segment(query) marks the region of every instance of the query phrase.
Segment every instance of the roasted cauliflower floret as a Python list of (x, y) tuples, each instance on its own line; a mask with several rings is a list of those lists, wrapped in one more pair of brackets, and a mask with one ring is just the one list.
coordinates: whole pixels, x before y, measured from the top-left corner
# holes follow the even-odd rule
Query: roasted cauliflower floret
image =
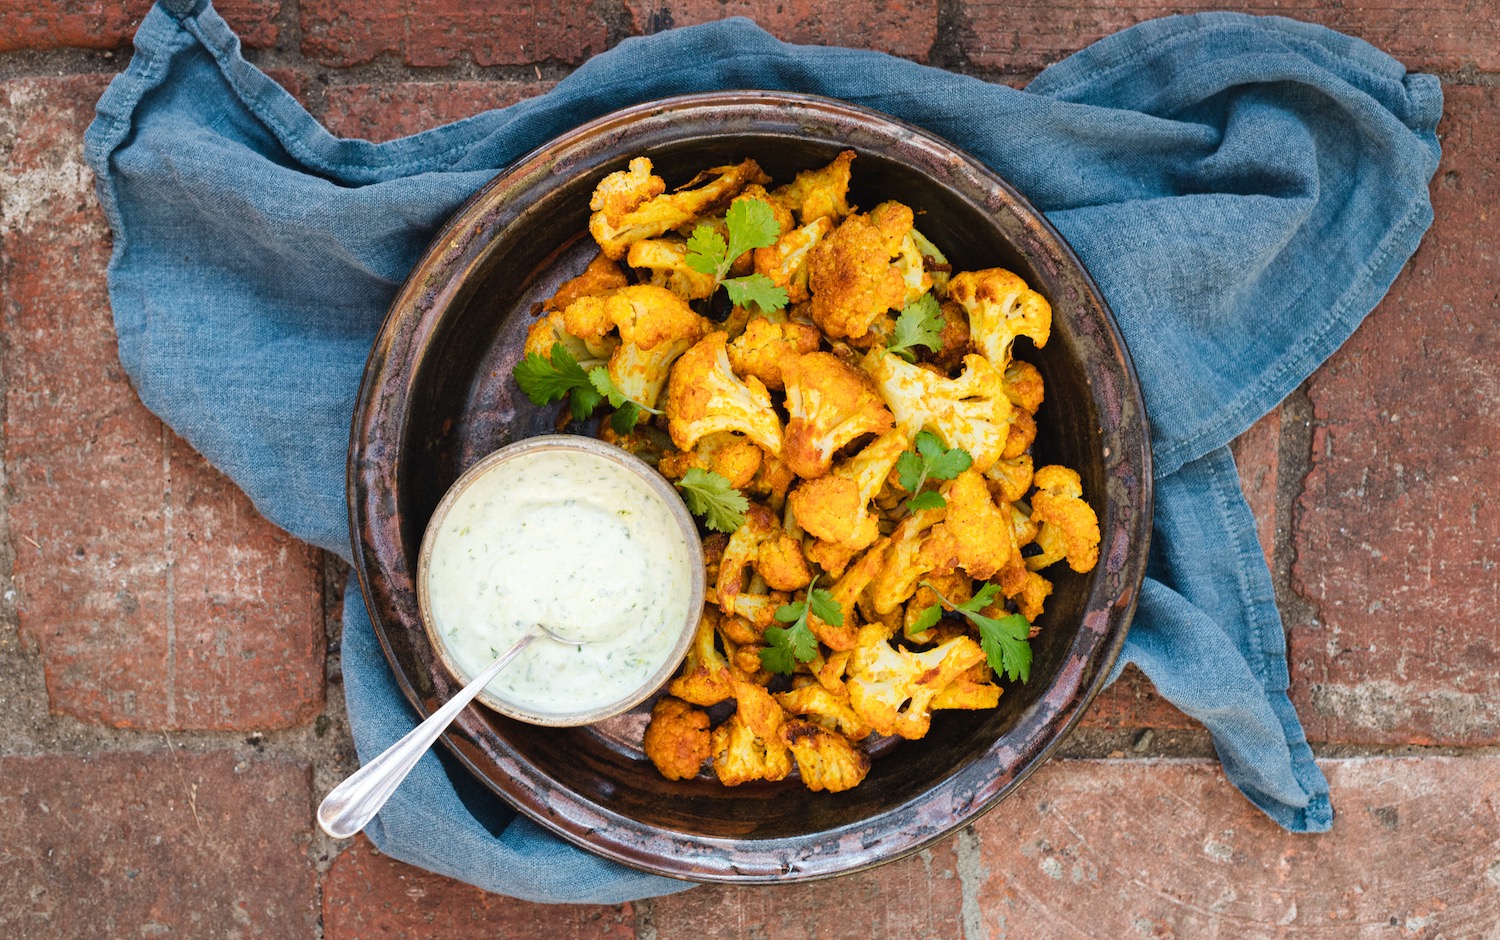
[(858, 741), (868, 736), (871, 729), (852, 709), (841, 681), (838, 681), (838, 692), (816, 682), (774, 696), (787, 713), (803, 717), (828, 730), (838, 732), (851, 741)]
[(639, 240), (630, 246), (625, 262), (632, 268), (648, 272), (648, 283), (671, 291), (687, 301), (708, 299), (718, 286), (714, 276), (696, 271), (687, 264), (687, 242), (678, 236)]
[[(618, 330), (621, 342), (609, 357), (608, 371), (612, 380), (628, 398), (647, 408), (654, 408), (675, 359), (710, 330), (710, 322), (693, 311), (680, 297), (665, 289), (650, 285), (636, 285), (618, 290), (602, 299), (603, 315)], [(584, 298), (569, 307), (563, 316), (570, 317), (575, 309), (585, 305), (592, 307), (597, 298)]]
[(1043, 552), (1026, 560), (1027, 567), (1035, 571), (1065, 557), (1071, 568), (1079, 573), (1091, 571), (1097, 562), (1100, 533), (1096, 513), (1082, 498), (1081, 481), (1078, 472), (1056, 465), (1043, 467), (1036, 471), (1034, 478), (1037, 491), (1031, 498), (1031, 520), (1039, 525), (1036, 542)]
[(687, 702), (704, 707), (715, 705), (731, 697), (733, 693), (732, 680), (728, 663), (716, 646), (718, 611), (706, 605), (698, 622), (694, 638), (678, 676), (668, 686), (668, 693)]
[(785, 288), (790, 303), (800, 303), (810, 298), (808, 259), (812, 249), (834, 228), (834, 221), (826, 216), (785, 233), (772, 245), (756, 249), (753, 258), (755, 271), (766, 276), (774, 285)]
[(1015, 552), (1008, 518), (994, 502), (982, 475), (971, 468), (945, 484), (941, 491), (947, 504), (944, 520), (932, 529), (931, 542), (924, 550), (942, 567), (959, 567), (977, 580), (987, 580), (1011, 559)]
[(869, 508), (870, 502), (881, 490), (900, 456), (907, 448), (906, 436), (897, 429), (884, 433), (825, 476), (802, 482), (788, 497), (791, 510), (801, 527), (818, 539), (840, 543), (863, 541), (856, 549), (869, 544), (878, 532), (877, 521)]
[(932, 430), (951, 448), (962, 448), (972, 456), (974, 469), (982, 474), (1003, 455), (1013, 407), (1004, 392), (1001, 374), (982, 357), (972, 354), (964, 357), (964, 372), (954, 380), (877, 349), (865, 358), (864, 365), (873, 377), (898, 426), (912, 439), (922, 429)]
[(745, 514), (745, 521), (731, 536), (720, 564), (716, 589), (721, 609), (727, 614), (735, 613), (737, 598), (747, 589), (746, 571), (752, 565), (770, 587), (779, 591), (795, 591), (807, 586), (813, 577), (802, 556), (799, 541), (784, 532), (773, 514), (763, 506), (752, 504)]
[(808, 619), (809, 627), (822, 644), (836, 653), (852, 649), (858, 638), (856, 611), (858, 601), (883, 564), (886, 540), (875, 541), (861, 557), (840, 574), (829, 592), (832, 599), (840, 608), (843, 623), (839, 627), (828, 624), (810, 612)]
[(923, 553), (923, 545), (927, 542), (932, 528), (942, 520), (945, 509), (933, 508), (914, 512), (901, 521), (891, 535), (888, 546), (881, 557), (881, 566), (869, 586), (871, 605), (878, 614), (890, 614), (911, 597), (922, 578), (936, 566), (933, 556)]
[(760, 445), (767, 453), (779, 456), (782, 450), (782, 430), (780, 420), (771, 404), (769, 393), (759, 379), (748, 375), (743, 382), (733, 374), (726, 352), (726, 334), (716, 330), (700, 340), (679, 358), (671, 370), (666, 407), (669, 433), (679, 449), (688, 450), (704, 435), (721, 431), (741, 432)]
[(866, 776), (870, 768), (870, 760), (867, 754), (840, 735), (811, 722), (798, 719), (790, 719), (784, 722), (780, 730), (781, 740), (790, 750), (795, 759), (803, 784), (812, 791), (840, 792), (858, 785)]
[(621, 434), (613, 428), (610, 421), (600, 422), (598, 433), (599, 439), (623, 450), (641, 459), (654, 467), (658, 467), (668, 453), (677, 453), (672, 446), (669, 436), (663, 431), (648, 424), (639, 424), (627, 434)]
[(809, 324), (790, 322), (777, 322), (761, 316), (749, 320), (743, 333), (729, 344), (727, 350), (730, 363), (735, 373), (741, 376), (754, 375), (770, 390), (784, 390), (783, 365), (794, 358), (818, 350), (820, 339), (817, 329)]
[(994, 674), (986, 661), (974, 666), (962, 673), (940, 691), (932, 700), (931, 707), (934, 711), (944, 709), (959, 709), (974, 710), (995, 708), (1003, 690), (993, 682)]
[(528, 330), (523, 349), (523, 355), (535, 354), (550, 361), (553, 346), (560, 343), (585, 371), (605, 364), (613, 350), (618, 344), (618, 340), (611, 336), (607, 342), (596, 341), (593, 348), (566, 330), (563, 312), (553, 311), (534, 321)]
[(782, 457), (796, 474), (806, 479), (818, 478), (828, 472), (835, 452), (862, 435), (885, 432), (893, 425), (892, 414), (868, 375), (829, 353), (811, 352), (786, 361), (781, 369), (786, 388), (786, 407), (789, 415)]
[(966, 635), (955, 637), (921, 653), (890, 646), (884, 628), (867, 627), (861, 629), (860, 641), (851, 655), (846, 683), (852, 709), (878, 733), (917, 740), (925, 735), (930, 727), (932, 700), (946, 687), (966, 671), (986, 659), (983, 649)]
[(791, 771), (791, 754), (779, 735), (786, 715), (781, 707), (765, 689), (750, 681), (734, 678), (734, 690), (737, 706), (734, 714), (712, 732), (711, 745), (714, 771), (723, 784), (731, 786), (758, 779), (773, 781), (784, 779)]
[(643, 239), (656, 237), (723, 208), (748, 184), (770, 182), (754, 161), (748, 159), (736, 165), (717, 167), (705, 171), (684, 187), (673, 193), (665, 194), (665, 182), (651, 173), (652, 165), (648, 158), (638, 157), (630, 162), (629, 169), (607, 175), (597, 188), (591, 201), (590, 231), (606, 257), (617, 260), (625, 257), (631, 245)]
[(763, 463), (764, 453), (757, 444), (741, 435), (730, 432), (717, 432), (701, 436), (690, 450), (669, 452), (662, 456), (657, 466), (662, 474), (672, 480), (680, 480), (690, 469), (697, 468), (717, 473), (725, 478), (731, 487), (743, 490), (754, 480)]
[(851, 176), (851, 165), (856, 155), (851, 149), (842, 152), (829, 164), (821, 168), (799, 172), (792, 182), (773, 191), (772, 195), (795, 212), (803, 225), (828, 217), (834, 222), (840, 221), (851, 212), (846, 198)]
[(1023, 498), (1031, 489), (1033, 474), (1033, 458), (1028, 454), (1023, 453), (1017, 457), (999, 459), (983, 474), (989, 483), (992, 495), (999, 502), (1012, 503)]
[(1044, 382), (1038, 368), (1027, 362), (1014, 359), (1005, 366), (1003, 373), (1004, 392), (1015, 408), (1033, 415), (1038, 411), (1045, 398)]
[(543, 309), (550, 312), (562, 310), (580, 297), (601, 295), (628, 285), (629, 281), (617, 263), (600, 253), (596, 255), (579, 275), (561, 284), (551, 298), (544, 303)]
[(1010, 363), (1012, 345), (1016, 337), (1023, 335), (1030, 337), (1037, 347), (1044, 347), (1049, 337), (1052, 317), (1050, 304), (1038, 293), (1030, 289), (1020, 277), (1001, 267), (957, 274), (949, 283), (949, 297), (963, 307), (968, 317), (972, 345), (998, 369), (1005, 369)]
[(911, 228), (912, 214), (910, 209), (895, 203), (886, 203), (868, 215), (851, 215), (812, 248), (808, 260), (809, 288), (812, 294), (811, 316), (830, 338), (861, 338), (868, 332), (872, 324), (889, 310), (904, 306), (908, 293), (908, 285), (902, 269), (892, 264)]
[(643, 750), (662, 775), (669, 780), (688, 779), (697, 776), (710, 754), (709, 716), (706, 712), (680, 699), (665, 695), (655, 705), (643, 737)]

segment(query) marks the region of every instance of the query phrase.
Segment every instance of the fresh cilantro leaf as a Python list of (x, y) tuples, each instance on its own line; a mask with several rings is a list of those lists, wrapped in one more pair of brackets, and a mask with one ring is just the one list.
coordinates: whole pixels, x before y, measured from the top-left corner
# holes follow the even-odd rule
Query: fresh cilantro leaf
[(1014, 681), (1019, 678), (1023, 683), (1028, 681), (1032, 657), (1029, 641), (1030, 625), (1024, 616), (1019, 613), (996, 619), (965, 611), (965, 616), (978, 627), (981, 638), (981, 646), (991, 667), (998, 674), (1003, 671), (1007, 678)]
[(570, 409), (575, 419), (582, 420), (590, 416), (604, 396), (594, 387), (590, 374), (585, 371), (561, 343), (555, 343), (547, 358), (533, 352), (524, 357), (513, 370), (513, 376), (520, 388), (534, 404), (543, 405), (570, 394)]
[(906, 503), (907, 508), (913, 512), (929, 509), (941, 508), (946, 506), (946, 500), (941, 494), (935, 491), (925, 491), (910, 498)]
[(624, 405), (617, 409), (611, 417), (610, 422), (614, 432), (622, 436), (631, 434), (640, 419), (641, 407), (633, 401), (626, 401)]
[(941, 618), (943, 608), (938, 604), (933, 604), (924, 609), (912, 623), (905, 628), (905, 634), (909, 638), (933, 628)]
[(924, 580), (920, 583), (932, 590), (943, 603), (963, 615), (979, 630), (982, 646), (991, 669), (1013, 681), (1028, 682), (1032, 653), (1029, 643), (1031, 624), (1022, 614), (1012, 614), (999, 618), (991, 618), (978, 612), (990, 605), (1000, 590), (998, 585), (987, 581), (967, 603), (953, 604), (930, 582)]
[(844, 622), (844, 617), (840, 606), (829, 591), (822, 589), (809, 589), (809, 606), (812, 614), (831, 626), (842, 626)]
[(687, 242), (686, 262), (690, 268), (700, 273), (712, 275), (717, 279), (722, 278), (722, 271), (727, 271), (732, 258), (728, 258), (728, 247), (723, 236), (710, 224), (700, 224), (694, 229)]
[(785, 307), (789, 301), (787, 291), (783, 288), (775, 285), (764, 274), (756, 273), (750, 275), (724, 280), (722, 284), (731, 302), (737, 306), (746, 306), (753, 304), (765, 313)]
[(731, 534), (744, 523), (744, 515), (749, 506), (747, 498), (736, 489), (730, 486), (726, 478), (717, 473), (695, 467), (688, 470), (677, 484), (689, 509), (694, 515), (703, 516), (708, 528)]
[(886, 348), (910, 362), (915, 362), (916, 357), (912, 349), (919, 345), (933, 351), (941, 349), (941, 334), (945, 324), (936, 298), (930, 292), (904, 307), (896, 322), (895, 328)]
[(791, 625), (787, 627), (767, 627), (762, 636), (768, 645), (759, 652), (762, 664), (767, 670), (784, 675), (792, 674), (798, 662), (809, 662), (817, 656), (818, 642), (807, 622), (809, 611), (830, 625), (841, 626), (844, 620), (842, 611), (829, 591), (815, 588), (816, 577), (809, 586), (807, 600), (784, 604), (775, 611), (774, 616), (778, 622)]
[(600, 366), (589, 370), (588, 377), (595, 391), (617, 409), (611, 417), (611, 424), (615, 431), (622, 435), (630, 433), (638, 422), (643, 411), (658, 415), (660, 410), (648, 407), (628, 397), (613, 380), (606, 367)]
[(745, 252), (774, 244), (780, 235), (780, 228), (771, 206), (762, 199), (737, 199), (730, 206), (726, 214), (726, 222), (729, 233), (727, 257), (731, 263)]
[(898, 459), (896, 467), (900, 486), (913, 495), (905, 504), (910, 511), (915, 512), (924, 509), (939, 508), (946, 505), (945, 497), (934, 491), (920, 492), (927, 479), (952, 480), (972, 465), (972, 456), (962, 448), (947, 449), (937, 436), (927, 431), (918, 432), (915, 440), (916, 452), (903, 452)]

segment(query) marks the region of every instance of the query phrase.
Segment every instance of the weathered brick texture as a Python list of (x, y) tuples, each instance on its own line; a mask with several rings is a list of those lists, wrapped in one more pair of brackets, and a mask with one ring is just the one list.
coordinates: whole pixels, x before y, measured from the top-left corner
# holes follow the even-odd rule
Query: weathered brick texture
[[(9, 4), (0, 14), (0, 53), (22, 50), (43, 50), (69, 48), (112, 49), (127, 46), (141, 20), (152, 5), (150, 0), (90, 0), (81, 3), (68, 0), (40, 0), (36, 2)], [(276, 0), (219, 0), (215, 6), (248, 47), (273, 47), (280, 36), (276, 20), (282, 5)]]
[(1500, 490), (1500, 310), (1500, 238), (1495, 234), (1500, 202), (1500, 90), (1490, 86), (1445, 88), (1447, 116), (1441, 126), (1445, 153), (1432, 190), (1436, 221), (1391, 292), (1346, 346), (1310, 380), (1309, 393), (1314, 409), (1313, 466), (1297, 508), (1295, 577), (1298, 588), (1317, 606), (1319, 618), (1292, 631), (1296, 701), (1316, 739), (1371, 743), (1500, 744), (1500, 619), (1500, 517), (1492, 510), (1493, 495)]
[(390, 53), (412, 66), (442, 66), (469, 61), (482, 66), (549, 62), (576, 63), (605, 49), (607, 37), (603, 20), (594, 4), (544, 0), (513, 4), (458, 0), (305, 0), (300, 4), (303, 54), (330, 66), (353, 65)]
[(0, 131), (11, 143), (0, 176), (5, 199), (0, 229), (0, 274), (4, 280), (6, 406), (5, 447), (21, 628), (41, 646), (52, 709), (89, 720), (136, 728), (269, 729), (311, 721), (323, 702), (323, 635), (318, 555), (257, 516), (244, 496), (140, 405), (118, 360), (104, 276), (110, 248), (109, 230), (94, 197), (92, 176), (81, 160), (81, 135), (104, 84), (103, 77), (16, 80), (0, 87)]
[(750, 17), (782, 41), (800, 44), (850, 46), (877, 50), (924, 62), (937, 37), (938, 7), (936, 0), (880, 0), (864, 3), (848, 3), (837, 0), (634, 0), (626, 0), (636, 33), (656, 32), (666, 28), (700, 24), (734, 16)]

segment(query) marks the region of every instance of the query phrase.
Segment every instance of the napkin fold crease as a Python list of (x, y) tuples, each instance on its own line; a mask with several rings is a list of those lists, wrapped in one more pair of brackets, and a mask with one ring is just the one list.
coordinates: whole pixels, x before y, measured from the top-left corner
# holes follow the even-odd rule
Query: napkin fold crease
[[(867, 51), (782, 44), (743, 18), (631, 39), (589, 60), (547, 94), (397, 141), (378, 143), (332, 137), (292, 96), (243, 58), (238, 40), (206, 0), (165, 0), (144, 18), (132, 62), (103, 95), (84, 147), (115, 237), (108, 279), (122, 362), (147, 406), (240, 486), (267, 517), (298, 537), (349, 559), (344, 469), (349, 420), (367, 352), (393, 295), (441, 223), (501, 168), (577, 124), (640, 100), (730, 87), (790, 90), (839, 97), (923, 126), (966, 149), (1010, 181), (1049, 217), (1089, 267), (1116, 314), (1140, 374), (1152, 428), (1157, 506), (1147, 581), (1119, 664), (1135, 662), (1168, 700), (1209, 729), (1229, 780), (1279, 824), (1293, 831), (1326, 831), (1333, 821), (1328, 791), (1289, 698), (1285, 639), (1271, 580), (1227, 444), (1294, 389), (1345, 340), (1384, 294), (1432, 220), (1427, 187), (1437, 165), (1440, 86), (1359, 40), (1291, 19), (1210, 13), (1148, 21), (1106, 38), (1042, 72), (1023, 92)], [(612, 903), (682, 890), (686, 883), (627, 869), (567, 844), (509, 809), (437, 752), (426, 757), (366, 833), (387, 854), (496, 892), (539, 901)], [(417, 721), (390, 674), (354, 580), (345, 599), (342, 663), (350, 723), (361, 759), (374, 756)]]

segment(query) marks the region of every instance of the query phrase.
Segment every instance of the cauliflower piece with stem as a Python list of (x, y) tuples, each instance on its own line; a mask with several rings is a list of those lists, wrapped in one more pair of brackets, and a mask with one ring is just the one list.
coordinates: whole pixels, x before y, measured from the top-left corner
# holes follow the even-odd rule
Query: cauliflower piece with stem
[(871, 729), (853, 710), (840, 680), (837, 692), (815, 681), (774, 696), (787, 713), (805, 718), (830, 731), (838, 732), (851, 741), (859, 741), (870, 735)]
[(893, 416), (869, 376), (830, 353), (810, 352), (785, 361), (782, 368), (789, 419), (786, 429), (782, 457), (796, 474), (807, 480), (828, 474), (834, 455), (839, 449), (865, 434), (879, 434), (893, 426)]
[(523, 356), (534, 354), (550, 361), (554, 344), (561, 344), (564, 348), (585, 371), (605, 364), (619, 342), (613, 335), (606, 339), (602, 337), (589, 344), (566, 330), (564, 314), (560, 311), (552, 311), (533, 322), (528, 331), (523, 348)]
[[(679, 297), (666, 289), (650, 285), (636, 285), (618, 290), (603, 298), (603, 316), (618, 330), (621, 341), (609, 358), (608, 372), (615, 385), (631, 400), (648, 409), (654, 409), (676, 359), (710, 330), (710, 323), (695, 312)], [(569, 306), (564, 318), (591, 299), (586, 298)]]
[(741, 432), (758, 444), (769, 454), (779, 457), (782, 451), (782, 427), (765, 386), (752, 375), (742, 381), (733, 374), (726, 351), (727, 334), (716, 330), (704, 337), (679, 357), (670, 373), (666, 406), (669, 432), (678, 449), (689, 450), (703, 435), (723, 431)]
[(708, 300), (717, 288), (717, 283), (712, 275), (699, 272), (690, 267), (687, 262), (688, 250), (686, 240), (679, 237), (645, 238), (632, 244), (625, 260), (630, 268), (648, 272), (648, 283), (671, 291), (686, 301)]
[(735, 713), (712, 732), (711, 751), (714, 772), (725, 786), (733, 786), (759, 779), (774, 781), (784, 779), (792, 769), (791, 752), (783, 742), (780, 733), (786, 714), (768, 691), (754, 682), (737, 677), (734, 681), (734, 695), (737, 705)]
[(733, 690), (728, 662), (716, 647), (718, 612), (712, 607), (705, 605), (683, 665), (678, 674), (668, 686), (669, 694), (691, 704), (708, 707), (732, 697)]
[(736, 601), (746, 588), (745, 570), (753, 565), (769, 587), (779, 591), (794, 591), (806, 587), (813, 577), (802, 556), (799, 542), (784, 532), (775, 516), (763, 506), (751, 504), (745, 515), (745, 521), (731, 536), (720, 563), (716, 589), (721, 610), (728, 616), (736, 611)]
[(853, 745), (843, 736), (809, 721), (794, 718), (784, 721), (780, 730), (781, 741), (790, 751), (797, 765), (802, 782), (810, 791), (839, 792), (857, 786), (869, 772), (870, 762), (868, 754)]
[(941, 490), (947, 505), (943, 521), (934, 527), (924, 552), (939, 561), (938, 568), (953, 567), (961, 568), (971, 577), (982, 581), (990, 578), (1016, 554), (1009, 518), (993, 501), (983, 476), (971, 467), (944, 484)]
[(870, 602), (876, 614), (889, 615), (912, 596), (922, 578), (936, 566), (932, 557), (922, 550), (933, 527), (942, 521), (945, 511), (943, 507), (918, 510), (904, 518), (890, 536), (888, 545), (881, 557), (881, 565), (868, 587)]
[(904, 306), (910, 289), (903, 270), (891, 263), (899, 255), (913, 218), (911, 210), (898, 203), (883, 203), (868, 215), (851, 215), (812, 248), (807, 259), (812, 318), (831, 339), (864, 337), (873, 323), (892, 309)]
[(664, 181), (653, 173), (650, 158), (638, 157), (630, 161), (628, 169), (609, 174), (601, 181), (592, 198), (589, 230), (605, 255), (615, 261), (624, 258), (632, 244), (646, 238), (654, 238), (726, 207), (750, 183), (764, 184), (770, 181), (753, 159), (747, 159), (736, 165), (715, 167), (704, 171), (683, 187), (667, 195)]
[(825, 218), (837, 223), (852, 211), (846, 198), (852, 175), (852, 162), (856, 156), (854, 150), (844, 150), (833, 161), (821, 168), (799, 172), (791, 182), (773, 191), (772, 196), (794, 211), (803, 225)]
[(601, 295), (629, 285), (629, 280), (616, 262), (599, 252), (579, 275), (564, 282), (544, 304), (543, 309), (549, 312), (562, 310), (581, 297)]
[(1050, 334), (1052, 314), (1050, 304), (1015, 274), (1002, 267), (956, 274), (949, 283), (949, 297), (963, 307), (968, 317), (971, 343), (997, 369), (1005, 369), (1010, 363), (1013, 342), (1017, 336), (1027, 335), (1038, 348), (1045, 346)]
[(695, 778), (710, 755), (709, 716), (705, 711), (671, 695), (660, 698), (654, 707), (644, 733), (642, 745), (646, 756), (668, 781)]
[(1003, 455), (1010, 426), (1012, 405), (1004, 393), (1001, 373), (981, 356), (971, 354), (964, 357), (964, 372), (953, 380), (877, 348), (865, 357), (863, 363), (895, 417), (896, 425), (912, 439), (923, 429), (934, 431), (950, 448), (961, 448), (971, 455), (975, 471), (984, 473)]
[(754, 271), (766, 276), (773, 284), (786, 290), (789, 303), (799, 303), (810, 299), (808, 258), (812, 250), (834, 227), (834, 220), (824, 215), (799, 228), (786, 232), (772, 245), (755, 249), (753, 257)]
[(752, 441), (735, 432), (717, 432), (701, 436), (691, 449), (683, 451), (672, 450), (663, 454), (658, 463), (658, 471), (671, 480), (679, 480), (691, 469), (696, 468), (717, 473), (733, 488), (743, 490), (749, 486), (760, 470), (764, 459), (764, 452)]
[(820, 339), (817, 329), (809, 324), (790, 322), (779, 322), (758, 315), (749, 320), (742, 334), (729, 343), (727, 350), (730, 363), (735, 373), (741, 376), (752, 375), (761, 380), (768, 389), (784, 390), (783, 365), (794, 358), (818, 350)]
[(946, 687), (966, 671), (987, 659), (981, 647), (966, 635), (957, 636), (928, 650), (918, 652), (892, 647), (886, 627), (867, 626), (861, 629), (860, 640), (851, 655), (846, 682), (852, 708), (876, 733), (899, 736), (911, 740), (924, 737), (930, 727), (932, 700)]
[(871, 500), (880, 493), (901, 454), (907, 450), (908, 439), (898, 428), (884, 433), (824, 476), (804, 481), (788, 495), (788, 504), (800, 527), (820, 540), (838, 543), (851, 543), (863, 539), (862, 549), (873, 541), (870, 532), (878, 533), (877, 520), (869, 508)]
[(1040, 525), (1035, 540), (1042, 552), (1026, 560), (1026, 566), (1035, 572), (1065, 557), (1073, 571), (1082, 573), (1091, 571), (1097, 562), (1100, 533), (1096, 512), (1082, 498), (1081, 480), (1077, 472), (1065, 467), (1053, 465), (1037, 469), (1033, 481), (1038, 490), (1031, 498), (1031, 521)]

